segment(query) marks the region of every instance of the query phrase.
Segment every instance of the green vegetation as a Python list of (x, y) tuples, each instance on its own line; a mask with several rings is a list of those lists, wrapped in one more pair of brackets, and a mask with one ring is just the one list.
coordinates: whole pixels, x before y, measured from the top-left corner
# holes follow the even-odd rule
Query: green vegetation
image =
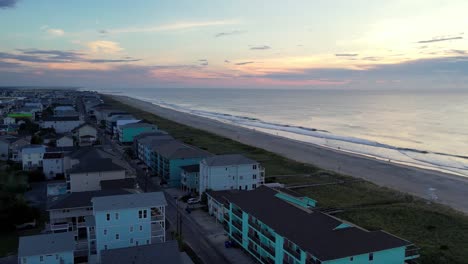
[(19, 236), (37, 233), (40, 231), (40, 228), (26, 230), (24, 231), (16, 231), (16, 225), (41, 219), (41, 216), (39, 210), (30, 207), (24, 199), (23, 194), (28, 189), (28, 175), (20, 170), (22, 169), (15, 164), (0, 162), (0, 223), (2, 223), (0, 226), (0, 257), (17, 251), (18, 239)]
[[(421, 248), (421, 263), (435, 263), (439, 264), (448, 263), (467, 263), (468, 257), (468, 217), (445, 206), (434, 204), (428, 204), (424, 200), (364, 181), (358, 181), (354, 178), (321, 169), (314, 166), (297, 162), (259, 148), (252, 147), (226, 138), (165, 119), (106, 97), (106, 103), (113, 105), (117, 108), (127, 111), (139, 118), (157, 124), (159, 128), (168, 132), (177, 139), (216, 154), (233, 153), (240, 153), (257, 160), (265, 167), (267, 175), (276, 175), (272, 180), (288, 184), (312, 184), (341, 182), (340, 184), (326, 185), (319, 185), (296, 190), (318, 201), (318, 205), (322, 207), (339, 208), (343, 211), (334, 215), (370, 230), (383, 229), (393, 234), (411, 241)], [(283, 177), (279, 175), (305, 175), (303, 176)]]

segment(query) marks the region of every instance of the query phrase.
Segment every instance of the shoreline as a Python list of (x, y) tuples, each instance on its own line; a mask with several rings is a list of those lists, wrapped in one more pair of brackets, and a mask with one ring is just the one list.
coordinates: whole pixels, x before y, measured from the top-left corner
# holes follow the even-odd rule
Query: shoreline
[(425, 199), (436, 196), (436, 202), (447, 205), (468, 215), (468, 178), (429, 169), (425, 169), (402, 164), (389, 162), (366, 156), (348, 152), (274, 135), (264, 132), (230, 124), (207, 118), (166, 108), (137, 99), (121, 95), (108, 95), (112, 98), (123, 103), (173, 121), (222, 136), (250, 146), (261, 148), (299, 162), (311, 164), (320, 168), (366, 180), (382, 186), (413, 195)]

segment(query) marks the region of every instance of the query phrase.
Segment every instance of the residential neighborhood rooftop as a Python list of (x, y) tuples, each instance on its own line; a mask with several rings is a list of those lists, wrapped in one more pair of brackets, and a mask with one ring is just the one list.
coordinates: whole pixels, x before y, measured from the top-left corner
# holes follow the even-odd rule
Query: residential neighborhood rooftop
[(43, 118), (43, 121), (78, 121), (80, 120), (79, 116), (48, 116)]
[(166, 158), (171, 159), (191, 158), (198, 157), (207, 157), (213, 154), (208, 152), (192, 146), (184, 144), (176, 140), (168, 140), (168, 141), (154, 147), (154, 149), (161, 155)]
[(368, 231), (358, 227), (351, 226), (343, 228), (336, 228), (344, 223), (336, 218), (318, 211), (307, 210), (303, 210), (292, 204), (282, 199), (275, 196), (278, 192), (268, 187), (263, 186), (251, 191), (213, 191), (208, 193), (216, 199), (222, 200), (225, 199), (241, 208), (245, 212), (253, 216), (271, 228), (277, 233), (293, 242), (306, 251), (309, 252), (323, 261), (358, 255), (398, 247), (410, 245), (412, 243), (394, 236), (383, 231)]
[(73, 232), (67, 232), (65, 233), (61, 233), (43, 234), (30, 236), (26, 236), (20, 237), (19, 242), (18, 255), (21, 257), (26, 256), (30, 256), (52, 254), (60, 252), (74, 251), (75, 247), (75, 238)]
[(48, 210), (64, 209), (69, 208), (89, 207), (93, 205), (92, 204), (91, 200), (93, 197), (110, 196), (126, 194), (130, 192), (120, 189), (112, 189), (110, 190), (89, 191), (81, 192), (76, 192), (58, 196), (55, 196), (49, 199), (48, 204)]
[(151, 264), (156, 262), (159, 263), (182, 264), (183, 263), (181, 255), (179, 251), (178, 245), (176, 241), (172, 240), (173, 241), (166, 241), (165, 243), (161, 243), (138, 246), (116, 249), (106, 250), (102, 252), (101, 259), (101, 264), (129, 263), (136, 264)]
[(148, 207), (157, 206), (168, 206), (163, 192), (148, 192), (146, 193), (126, 194), (122, 195), (99, 197), (94, 197), (92, 200), (94, 211), (113, 210), (123, 209), (130, 208)]
[(245, 157), (244, 155), (238, 154), (228, 154), (224, 155), (217, 155), (209, 157), (204, 160), (208, 166), (225, 166), (234, 165), (253, 164), (257, 164), (258, 162), (249, 158)]
[(121, 166), (116, 164), (109, 158), (103, 158), (99, 159), (87, 159), (81, 160), (79, 164), (75, 165), (70, 169), (66, 172), (71, 173), (77, 173), (96, 172), (117, 171), (121, 171), (126, 169)]

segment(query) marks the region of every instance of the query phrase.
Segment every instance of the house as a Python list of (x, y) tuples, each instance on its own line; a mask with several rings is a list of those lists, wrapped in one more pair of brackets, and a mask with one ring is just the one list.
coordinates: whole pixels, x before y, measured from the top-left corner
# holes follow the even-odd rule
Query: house
[(141, 193), (96, 197), (92, 198), (93, 210), (93, 216), (86, 219), (89, 223), (87, 228), (89, 237), (88, 244), (90, 254), (95, 255), (98, 261), (101, 259), (101, 254), (106, 250), (124, 248), (165, 242), (165, 208), (167, 204), (164, 194), (161, 192), (149, 192), (147, 193)]
[(161, 131), (154, 132), (144, 133), (134, 137), (134, 145), (135, 153), (137, 154), (137, 158), (144, 162), (149, 167), (151, 162), (150, 159), (150, 155), (152, 152), (153, 147), (162, 142), (169, 140), (174, 140), (174, 138), (165, 132)]
[(139, 264), (159, 263), (176, 264), (181, 264), (185, 263), (182, 256), (183, 256), (179, 249), (176, 239), (162, 243), (152, 244), (116, 249), (104, 250), (101, 254), (101, 263), (104, 264), (126, 263)]
[(109, 180), (124, 179), (126, 176), (126, 172), (124, 168), (116, 164), (109, 158), (103, 158), (99, 159), (90, 159), (82, 160), (77, 164), (73, 166), (66, 172), (67, 174), (66, 179), (68, 184), (68, 188), (69, 192), (78, 192), (100, 190), (100, 182), (104, 180)]
[(118, 134), (118, 140), (122, 143), (133, 143), (135, 136), (138, 136), (139, 134), (158, 131), (157, 130), (157, 126), (150, 124), (142, 122), (139, 122), (135, 123), (130, 123), (122, 125), (117, 126)]
[(58, 106), (53, 109), (53, 115), (58, 117), (71, 116), (79, 116), (79, 114), (73, 106), (68, 105), (64, 105), (62, 106)]
[(64, 116), (62, 117), (50, 116), (44, 118), (41, 124), (42, 129), (43, 128), (54, 128), (56, 133), (66, 133), (70, 132), (75, 128), (81, 125), (84, 122), (77, 116)]
[(47, 152), (43, 154), (43, 172), (46, 178), (50, 180), (58, 176), (64, 176), (64, 153), (49, 153)]
[(77, 142), (77, 145), (82, 146), (89, 146), (93, 144), (96, 140), (97, 138), (97, 129), (89, 123), (85, 123), (75, 128), (72, 132)]
[(55, 233), (64, 232), (73, 232), (78, 241), (79, 234), (86, 233), (85, 217), (93, 215), (93, 209), (91, 200), (93, 197), (119, 195), (122, 194), (127, 194), (130, 192), (120, 189), (111, 189), (113, 190), (92, 191), (72, 193), (69, 193), (52, 197), (48, 202), (47, 210), (49, 214), (49, 223), (47, 224), (48, 230)]
[(248, 190), (252, 190), (264, 183), (264, 168), (256, 161), (239, 154), (229, 154), (225, 155), (220, 155), (212, 156), (202, 160), (200, 163), (200, 176), (199, 185), (196, 191), (201, 194), (207, 190), (227, 190), (231, 189)]
[(74, 141), (72, 136), (66, 134), (64, 135), (59, 135), (61, 136), (57, 137), (56, 144), (57, 147), (70, 147), (74, 146)]
[(43, 154), (44, 154), (46, 150), (45, 146), (41, 145), (26, 145), (28, 146), (24, 146), (21, 150), (22, 162), (22, 166), (23, 170), (28, 171), (34, 170), (40, 168), (42, 168), (43, 164)]
[(18, 263), (23, 264), (73, 264), (74, 260), (75, 240), (73, 234), (69, 233), (58, 233), (56, 234), (44, 234), (29, 236), (24, 236), (19, 238), (18, 257)]
[(13, 117), (8, 117), (8, 116), (3, 119), (3, 124), (6, 125), (12, 124), (16, 124), (16, 119)]
[(30, 144), (30, 138), (28, 137), (20, 137), (9, 135), (2, 135), (4, 136), (0, 136), (0, 160), (6, 160), (21, 161), (21, 155), (19, 154), (21, 150), (21, 148), (25, 146)]
[(194, 165), (182, 166), (181, 169), (181, 185), (182, 189), (188, 192), (198, 192), (199, 188), (199, 181), (200, 167), (199, 163)]
[(250, 191), (241, 190), (213, 191), (207, 192), (209, 213), (222, 223), (230, 239), (241, 247), (260, 263), (296, 263), (327, 264), (355, 263), (364, 264), (378, 263), (382, 264), (407, 263), (419, 257), (418, 251), (412, 243), (382, 231), (368, 231), (352, 224), (316, 210), (312, 210), (315, 206), (315, 201), (309, 198), (300, 196), (289, 191), (285, 192), (260, 185), (257, 189)]
[(163, 182), (167, 183), (170, 187), (179, 187), (181, 184), (181, 167), (183, 166), (199, 164), (201, 160), (212, 155), (208, 152), (189, 145), (184, 144), (176, 140), (168, 140), (153, 147), (153, 151), (151, 155), (151, 168), (157, 175), (161, 177)]

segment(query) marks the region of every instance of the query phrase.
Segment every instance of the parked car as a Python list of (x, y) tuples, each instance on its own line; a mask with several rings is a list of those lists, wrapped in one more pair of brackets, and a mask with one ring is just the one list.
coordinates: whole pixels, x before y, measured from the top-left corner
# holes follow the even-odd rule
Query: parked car
[(191, 198), (187, 200), (187, 203), (190, 204), (195, 204), (200, 202), (201, 200), (198, 198)]

